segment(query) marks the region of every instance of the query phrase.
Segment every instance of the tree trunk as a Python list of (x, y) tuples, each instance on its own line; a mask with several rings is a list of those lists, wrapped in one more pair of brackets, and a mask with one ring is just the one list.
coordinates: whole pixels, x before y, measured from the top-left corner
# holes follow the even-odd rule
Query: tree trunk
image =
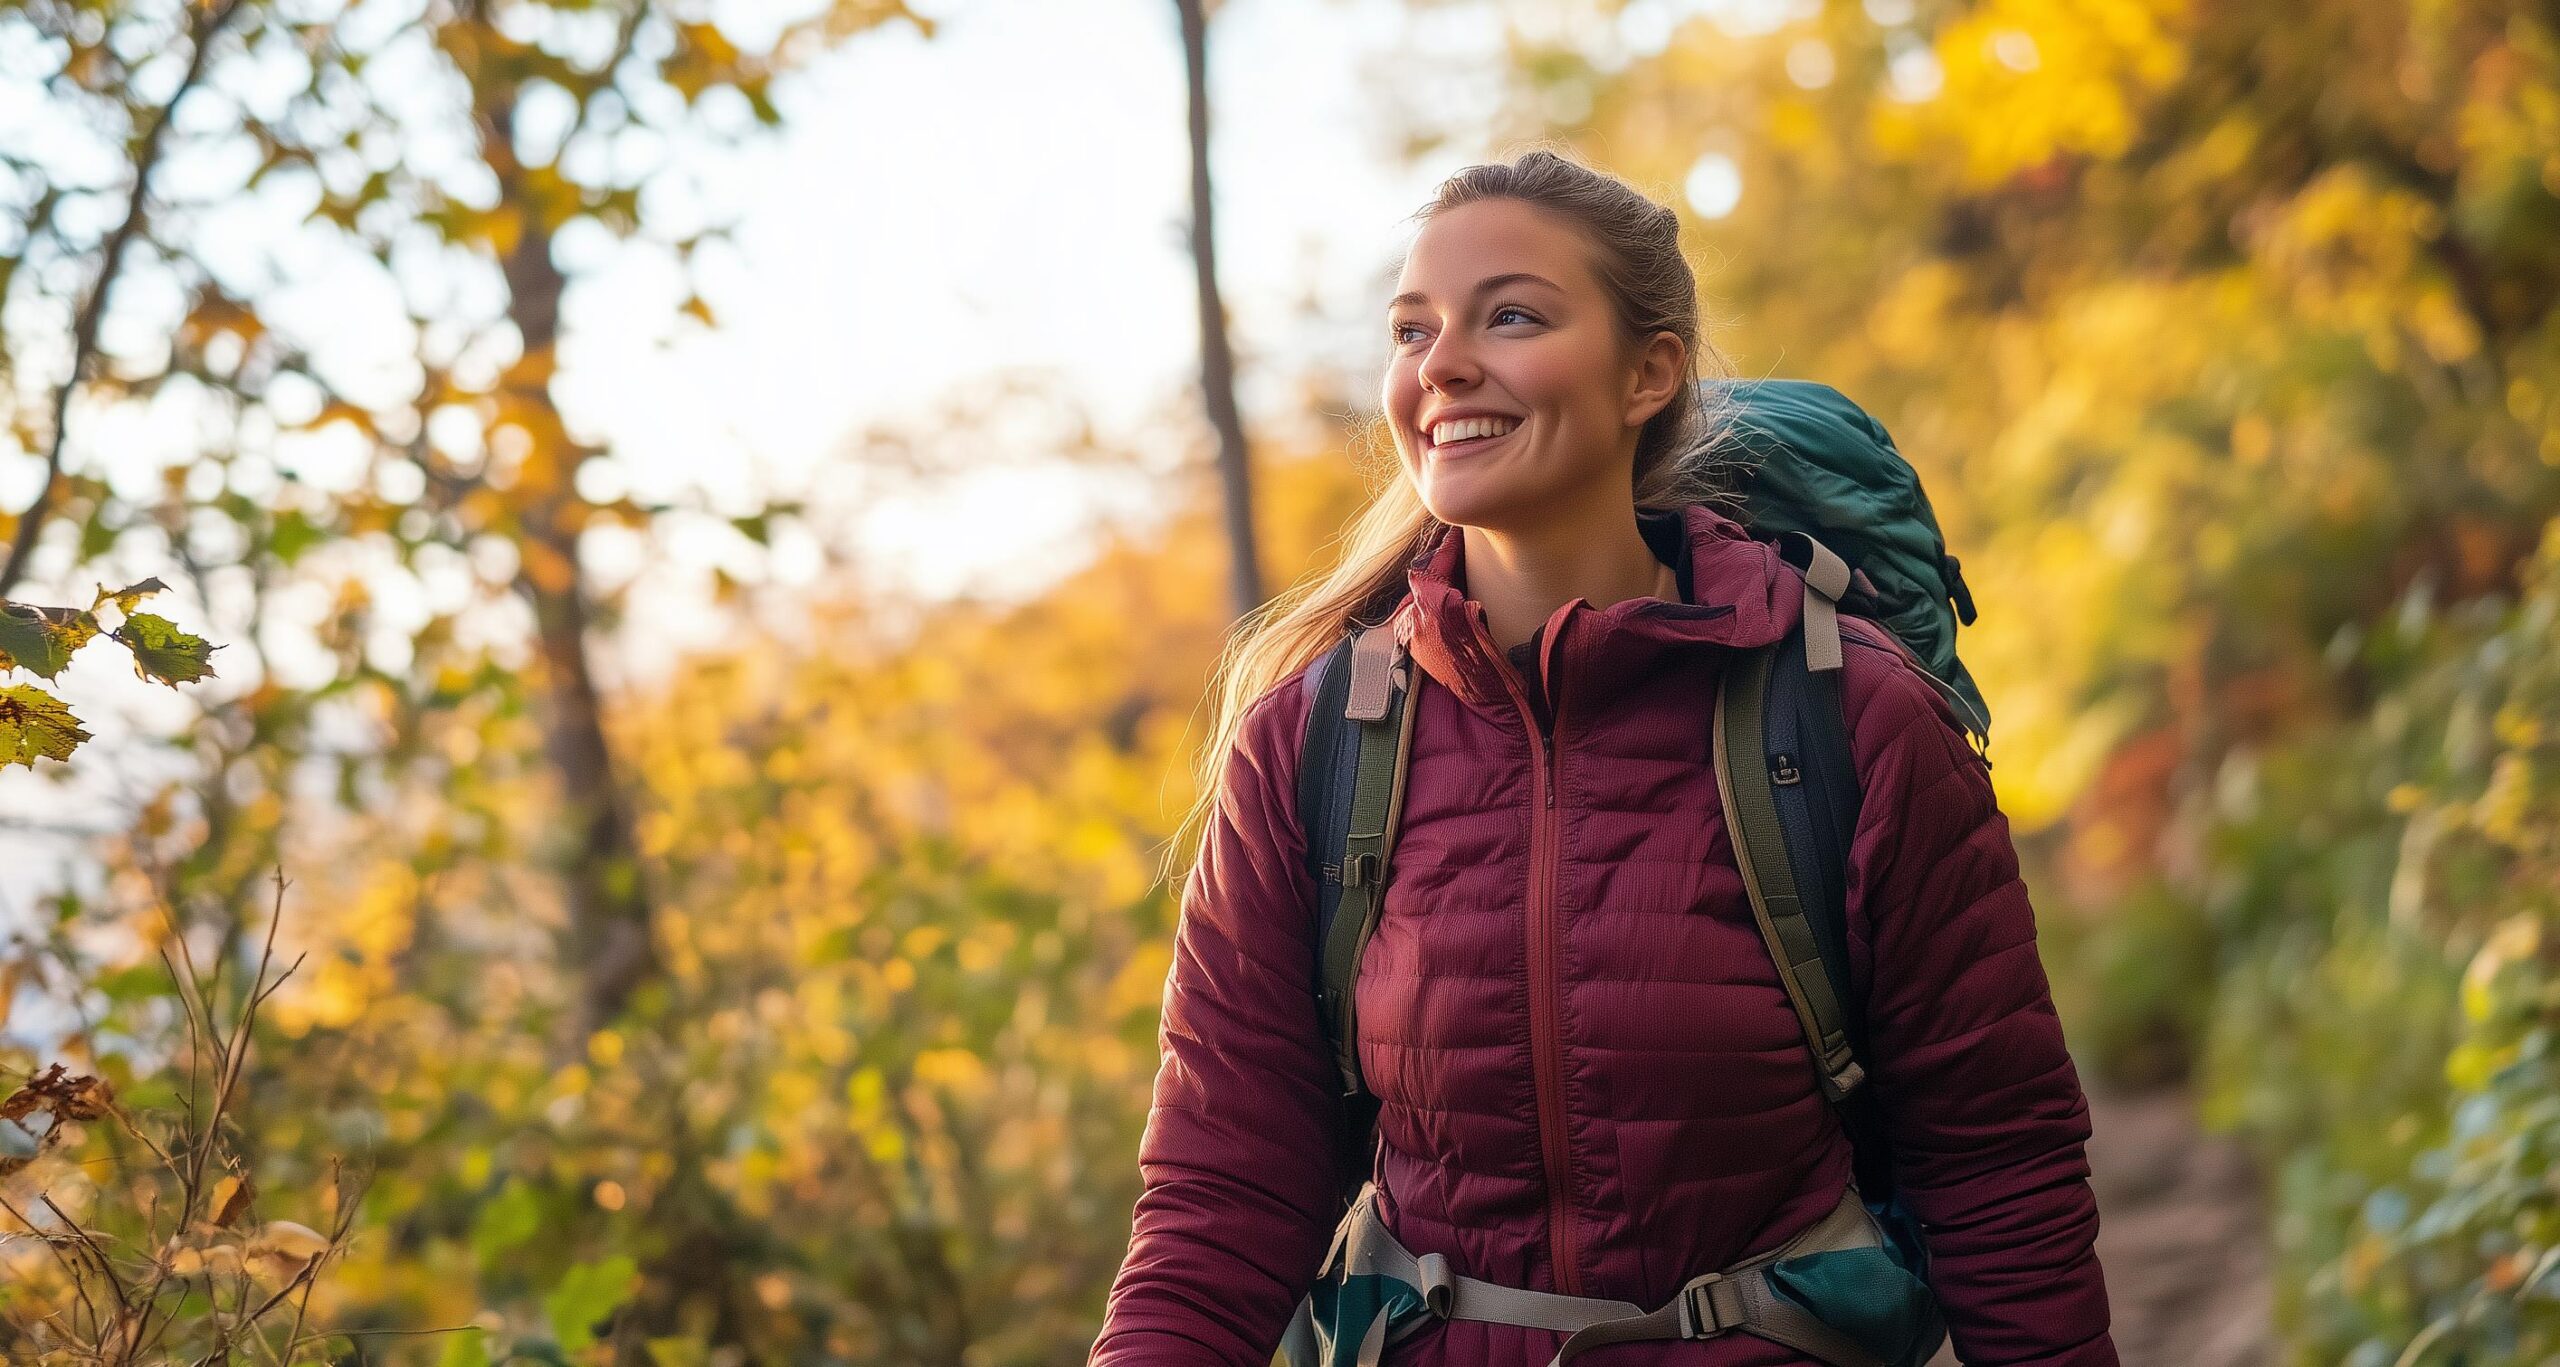
[(474, 90), (484, 157), (501, 182), (501, 200), (525, 215), (517, 237), (499, 261), (509, 290), (509, 316), (520, 336), (521, 354), (500, 381), (500, 411), (531, 438), (512, 493), (520, 562), (516, 583), (535, 611), (544, 701), (544, 749), (560, 784), (568, 846), (561, 868), (571, 918), (566, 960), (580, 976), (575, 1042), (612, 1022), (635, 988), (657, 972), (651, 904), (638, 855), (633, 816), (616, 776), (589, 656), (587, 595), (577, 549), (583, 511), (573, 482), (577, 464), (589, 454), (572, 441), (549, 394), (565, 277), (551, 258), (551, 226), (537, 218), (539, 200), (522, 192), (512, 141), (513, 84), (495, 84)]
[(1177, 0), (1186, 59), (1191, 157), (1191, 248), (1195, 266), (1199, 315), (1202, 395), (1216, 437), (1231, 558), (1231, 592), (1237, 616), (1249, 613), (1263, 602), (1253, 521), (1248, 447), (1234, 391), (1234, 366), (1217, 279), (1213, 240), (1209, 147), (1205, 0)]
[[(473, 90), (484, 158), (500, 181), (500, 201), (524, 215), (516, 237), (499, 259), (522, 352), (499, 382), (499, 413), (531, 437), (507, 499), (520, 560), (516, 584), (534, 609), (544, 695), (543, 748), (560, 784), (568, 846), (560, 871), (571, 917), (561, 963), (578, 977), (572, 1047), (616, 1020), (638, 987), (663, 971), (653, 941), (653, 900), (638, 853), (632, 808), (616, 772), (589, 655), (589, 597), (577, 551), (586, 508), (575, 488), (576, 467), (594, 453), (571, 438), (550, 395), (565, 277), (552, 258), (552, 225), (539, 217), (541, 198), (525, 192), (511, 136), (517, 86), (501, 77)], [(616, 1367), (640, 1367), (654, 1360), (646, 1340), (677, 1331), (688, 1304), (709, 1306), (715, 1342), (735, 1343), (744, 1329), (735, 1312), (743, 1234), (723, 1198), (684, 1168), (682, 1186), (651, 1212), (655, 1249), (642, 1259), (642, 1279), (609, 1341)], [(670, 1110), (671, 1145), (689, 1154), (686, 1116)]]

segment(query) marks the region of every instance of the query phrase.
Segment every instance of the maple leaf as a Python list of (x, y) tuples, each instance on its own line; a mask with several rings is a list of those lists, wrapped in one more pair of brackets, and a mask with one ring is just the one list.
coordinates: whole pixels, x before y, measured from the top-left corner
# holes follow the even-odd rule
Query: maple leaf
[(22, 764), (33, 769), (36, 757), (67, 760), (74, 748), (91, 738), (65, 704), (42, 690), (29, 685), (0, 686), (0, 764)]
[(98, 633), (99, 625), (89, 611), (0, 601), (0, 655), (8, 658), (10, 667), (23, 668), (45, 679), (55, 678), (68, 663), (71, 655)]
[(133, 653), (137, 675), (176, 687), (179, 683), (190, 682), (215, 675), (208, 657), (215, 648), (202, 637), (185, 632), (166, 619), (153, 614), (136, 613), (129, 616), (111, 635)]

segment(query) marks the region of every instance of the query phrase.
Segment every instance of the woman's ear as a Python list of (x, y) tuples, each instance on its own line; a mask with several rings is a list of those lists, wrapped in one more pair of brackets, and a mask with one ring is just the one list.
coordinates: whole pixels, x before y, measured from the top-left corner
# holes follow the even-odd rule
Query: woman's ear
[(1686, 345), (1676, 333), (1664, 330), (1652, 334), (1636, 357), (1629, 378), (1625, 423), (1630, 428), (1638, 428), (1669, 405), (1686, 379), (1688, 357)]

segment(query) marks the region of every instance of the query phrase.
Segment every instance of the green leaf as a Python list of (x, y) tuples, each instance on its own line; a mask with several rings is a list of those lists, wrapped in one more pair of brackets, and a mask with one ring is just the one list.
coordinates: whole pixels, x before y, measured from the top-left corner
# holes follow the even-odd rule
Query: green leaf
[(65, 704), (32, 684), (0, 687), (0, 764), (22, 764), (33, 769), (36, 756), (67, 761), (74, 748), (91, 738)]
[(167, 585), (155, 576), (111, 592), (99, 585), (91, 607), (91, 611), (111, 601), (115, 603), (121, 613), (131, 614), (141, 598), (167, 590)]
[(173, 686), (213, 676), (214, 672), (208, 660), (213, 647), (202, 638), (183, 631), (163, 617), (138, 612), (128, 617), (112, 635), (133, 653), (137, 675)]
[(0, 601), (0, 659), (5, 659), (10, 667), (23, 668), (45, 679), (55, 678), (69, 662), (70, 656), (99, 632), (98, 624), (90, 612), (69, 608), (40, 606)]
[(543, 1210), (540, 1196), (525, 1183), (510, 1180), (497, 1197), (482, 1207), (475, 1222), (471, 1237), (474, 1253), (483, 1260), (488, 1260), (531, 1239), (541, 1229)]
[(606, 1320), (629, 1296), (637, 1281), (637, 1266), (632, 1256), (618, 1254), (601, 1261), (572, 1267), (554, 1290), (545, 1297), (543, 1304), (563, 1353), (576, 1354), (595, 1340), (595, 1327)]

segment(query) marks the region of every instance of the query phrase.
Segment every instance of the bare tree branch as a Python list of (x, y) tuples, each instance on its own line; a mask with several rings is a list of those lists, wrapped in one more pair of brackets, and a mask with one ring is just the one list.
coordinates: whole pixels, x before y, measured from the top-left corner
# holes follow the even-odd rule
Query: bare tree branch
[(213, 39), (238, 11), (244, 0), (222, 0), (210, 8), (190, 6), (192, 46), (187, 67), (169, 99), (158, 109), (137, 153), (123, 218), (104, 240), (97, 280), (73, 321), (71, 368), (55, 393), (44, 477), (30, 506), (19, 518), (7, 560), (0, 562), (0, 597), (5, 597), (23, 577), (59, 482), (72, 402), (93, 359), (104, 311), (131, 242), (141, 234), (148, 217), (148, 186), (164, 147), (167, 130), (177, 108), (200, 82)]

